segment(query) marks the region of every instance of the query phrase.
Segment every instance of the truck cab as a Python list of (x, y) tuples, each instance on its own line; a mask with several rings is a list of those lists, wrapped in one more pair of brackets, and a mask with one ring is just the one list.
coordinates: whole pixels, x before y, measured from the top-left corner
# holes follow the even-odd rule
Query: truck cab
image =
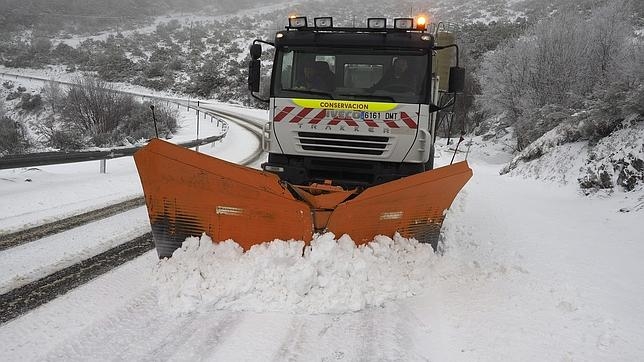
[[(394, 19), (394, 27), (388, 27), (384, 18), (369, 18), (367, 28), (346, 28), (332, 27), (332, 18), (316, 18), (314, 26), (308, 26), (306, 17), (290, 18), (290, 25), (283, 31), (277, 32), (273, 44), (276, 50), (272, 70), (269, 100), (269, 120), (264, 129), (263, 147), (268, 154), (268, 161), (261, 166), (264, 170), (277, 173), (283, 181), (297, 185), (329, 183), (346, 188), (357, 188), (373, 186), (432, 169), (440, 80), (435, 69), (435, 54), (438, 49), (433, 35), (412, 18)], [(258, 62), (257, 48), (251, 50), (252, 58), (249, 79), (249, 88), (258, 90), (253, 71), (253, 61)], [(323, 26), (319, 26), (318, 19), (326, 19)], [(260, 67), (255, 63), (256, 73)]]

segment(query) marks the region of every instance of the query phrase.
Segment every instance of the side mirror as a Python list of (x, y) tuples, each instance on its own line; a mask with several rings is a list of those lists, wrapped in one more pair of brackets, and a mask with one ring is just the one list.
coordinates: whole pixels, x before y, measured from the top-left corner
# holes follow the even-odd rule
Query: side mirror
[(257, 60), (261, 57), (262, 51), (261, 45), (256, 43), (254, 44), (252, 44), (250, 48), (250, 53), (251, 57), (253, 60)]
[(465, 86), (465, 68), (459, 67), (450, 67), (449, 80), (448, 89), (448, 93), (463, 93)]
[(249, 62), (248, 85), (250, 92), (259, 92), (260, 84), (260, 73), (261, 65), (259, 59), (254, 59)]

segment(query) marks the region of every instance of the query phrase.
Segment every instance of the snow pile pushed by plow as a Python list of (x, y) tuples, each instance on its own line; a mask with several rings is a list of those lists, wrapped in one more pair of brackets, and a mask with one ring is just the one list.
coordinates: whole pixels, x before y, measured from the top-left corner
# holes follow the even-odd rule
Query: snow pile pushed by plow
[(176, 250), (171, 258), (159, 261), (157, 279), (160, 306), (169, 311), (186, 313), (201, 307), (212, 307), (219, 309), (262, 311), (286, 311), (300, 313), (339, 313), (357, 311), (370, 306), (382, 306), (386, 301), (412, 296), (421, 291), (426, 282), (436, 258), (431, 247), (397, 235), (392, 239), (385, 236), (378, 236), (370, 243), (357, 247), (351, 238), (345, 235), (336, 240), (334, 234), (326, 233), (312, 240), (309, 247), (301, 241), (285, 241), (279, 240), (254, 246), (245, 254), (239, 245), (231, 240), (215, 244), (205, 233), (201, 238), (192, 237), (186, 239), (181, 248)]

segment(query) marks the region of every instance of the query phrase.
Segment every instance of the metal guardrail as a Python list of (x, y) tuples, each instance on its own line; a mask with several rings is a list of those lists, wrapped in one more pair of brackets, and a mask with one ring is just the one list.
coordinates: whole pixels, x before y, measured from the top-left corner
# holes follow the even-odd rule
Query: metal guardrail
[[(59, 164), (83, 162), (89, 161), (110, 159), (131, 156), (145, 145), (123, 148), (115, 148), (103, 151), (56, 152), (51, 152), (35, 153), (20, 155), (12, 155), (0, 157), (0, 169), (6, 169), (30, 167)], [(190, 148), (207, 144), (223, 139), (227, 133), (202, 139), (198, 139), (178, 144), (183, 147)]]
[[(145, 145), (131, 147), (122, 147), (101, 151), (73, 151), (51, 152), (34, 153), (19, 155), (10, 155), (0, 157), (0, 169), (6, 169), (32, 167), (48, 165), (83, 162), (98, 160), (104, 160), (130, 156)], [(119, 90), (114, 91), (128, 94), (138, 97), (175, 103), (179, 106), (184, 106), (188, 109), (192, 109), (207, 114), (208, 110), (200, 109), (198, 100), (196, 107), (185, 101), (167, 97), (138, 94)], [(223, 126), (224, 132), (220, 135), (199, 139), (177, 144), (180, 146), (188, 148), (196, 147), (208, 144), (221, 140), (227, 135), (228, 125), (225, 121), (217, 118), (218, 122), (223, 122)], [(0, 72), (0, 76), (5, 78), (9, 77), (31, 79), (46, 82), (53, 81), (50, 79), (25, 75), (21, 75), (10, 73)], [(53, 80), (55, 82), (68, 85), (74, 85), (70, 82)]]

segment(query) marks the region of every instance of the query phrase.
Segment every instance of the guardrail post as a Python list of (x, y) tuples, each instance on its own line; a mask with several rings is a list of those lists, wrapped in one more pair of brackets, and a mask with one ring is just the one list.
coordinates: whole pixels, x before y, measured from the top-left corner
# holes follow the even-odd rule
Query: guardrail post
[(101, 159), (100, 162), (100, 172), (101, 174), (105, 174), (106, 172), (106, 159)]
[[(199, 108), (197, 108), (196, 111), (196, 138), (199, 139), (199, 118), (200, 120)], [(195, 149), (198, 153), (199, 151), (199, 145), (197, 145)], [(198, 107), (199, 105), (199, 100), (198, 102)]]

